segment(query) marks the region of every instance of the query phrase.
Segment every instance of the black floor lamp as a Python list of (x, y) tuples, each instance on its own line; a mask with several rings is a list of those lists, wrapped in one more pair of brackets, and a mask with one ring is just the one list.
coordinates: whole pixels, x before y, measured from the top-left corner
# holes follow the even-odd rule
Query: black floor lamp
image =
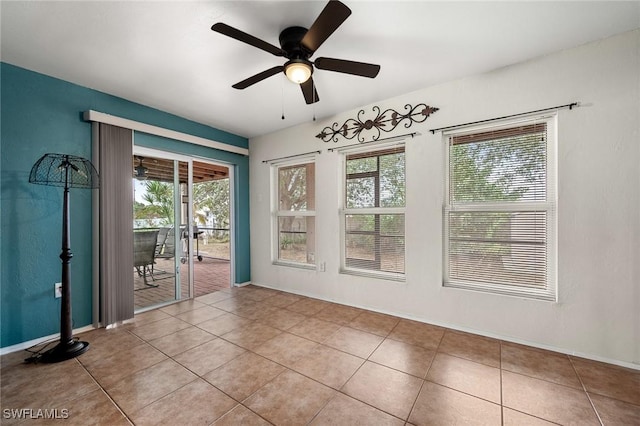
[(69, 214), (69, 188), (82, 188), (91, 189), (99, 187), (99, 175), (90, 161), (80, 157), (64, 154), (54, 154), (48, 153), (41, 157), (32, 167), (29, 178), (30, 183), (52, 186), (64, 187), (62, 233), (62, 250), (60, 257), (62, 262), (61, 313), (60, 338), (58, 345), (42, 354), (40, 361), (51, 363), (58, 362), (73, 358), (87, 351), (89, 344), (85, 342), (74, 340), (72, 334), (71, 290), (69, 268), (70, 261), (73, 256), (70, 249)]

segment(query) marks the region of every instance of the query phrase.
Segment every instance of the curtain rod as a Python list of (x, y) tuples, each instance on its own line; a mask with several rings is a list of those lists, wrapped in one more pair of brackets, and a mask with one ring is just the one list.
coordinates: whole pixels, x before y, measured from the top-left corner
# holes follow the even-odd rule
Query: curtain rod
[(389, 137), (381, 139), (378, 139), (366, 142), (357, 143), (335, 148), (328, 148), (328, 150), (326, 151), (332, 152), (336, 150), (338, 150), (355, 146), (365, 145), (369, 143), (387, 141), (397, 139), (401, 139), (406, 137), (409, 136), (413, 137), (419, 134), (416, 132), (411, 132), (413, 133), (409, 133), (401, 135)]
[(321, 150), (315, 150), (317, 151), (312, 151), (304, 153), (286, 156), (267, 160), (262, 160), (262, 163), (267, 163), (275, 161), (298, 157), (307, 155), (312, 154), (321, 154)]
[(579, 106), (579, 102), (573, 102), (568, 104), (552, 107), (537, 110), (515, 114), (500, 117), (472, 122), (439, 128), (429, 130), (433, 135), (437, 131), (447, 130), (477, 124), (494, 121), (526, 115), (554, 110), (558, 109), (567, 108), (571, 110), (575, 107)]

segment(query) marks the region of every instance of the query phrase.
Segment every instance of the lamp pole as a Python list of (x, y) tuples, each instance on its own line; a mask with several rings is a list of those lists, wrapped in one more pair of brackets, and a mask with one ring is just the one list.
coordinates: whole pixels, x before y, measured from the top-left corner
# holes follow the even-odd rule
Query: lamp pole
[(61, 330), (60, 343), (63, 345), (71, 345), (73, 340), (72, 333), (71, 291), (70, 286), (70, 262), (73, 256), (70, 247), (69, 214), (69, 188), (68, 184), (69, 174), (69, 163), (67, 157), (64, 162), (65, 172), (65, 182), (63, 200), (62, 235), (62, 250), (60, 256), (62, 262), (61, 313)]

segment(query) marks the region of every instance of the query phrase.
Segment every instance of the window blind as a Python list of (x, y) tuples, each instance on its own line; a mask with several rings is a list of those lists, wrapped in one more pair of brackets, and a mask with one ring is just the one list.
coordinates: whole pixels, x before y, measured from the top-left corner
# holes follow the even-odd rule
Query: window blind
[(536, 122), (517, 126), (448, 137), (449, 161), (448, 204), (445, 210), (446, 244), (446, 270), (445, 285), (484, 288), (510, 293), (537, 294), (542, 298), (550, 298), (549, 265), (549, 216), (553, 211), (548, 192), (548, 127), (546, 122)]

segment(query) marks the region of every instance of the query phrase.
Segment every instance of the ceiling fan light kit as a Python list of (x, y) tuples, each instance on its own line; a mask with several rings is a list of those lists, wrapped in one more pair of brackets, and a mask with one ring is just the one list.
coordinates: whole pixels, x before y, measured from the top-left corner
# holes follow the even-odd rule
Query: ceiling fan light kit
[(284, 65), (284, 70), (285, 74), (290, 81), (296, 84), (301, 84), (307, 81), (311, 76), (313, 72), (313, 68), (311, 64), (307, 61), (302, 59), (295, 59), (288, 62)]
[(241, 90), (279, 73), (283, 72), (290, 81), (300, 85), (306, 104), (312, 104), (320, 100), (312, 76), (314, 68), (370, 78), (375, 78), (380, 70), (380, 65), (332, 58), (318, 58), (314, 61), (309, 60), (315, 52), (351, 14), (351, 10), (338, 0), (331, 0), (325, 7), (308, 30), (304, 27), (296, 26), (288, 27), (281, 31), (279, 38), (280, 48), (221, 22), (215, 24), (210, 28), (214, 31), (255, 47), (279, 57), (284, 57), (289, 60), (283, 65), (270, 68), (235, 84), (231, 87)]

